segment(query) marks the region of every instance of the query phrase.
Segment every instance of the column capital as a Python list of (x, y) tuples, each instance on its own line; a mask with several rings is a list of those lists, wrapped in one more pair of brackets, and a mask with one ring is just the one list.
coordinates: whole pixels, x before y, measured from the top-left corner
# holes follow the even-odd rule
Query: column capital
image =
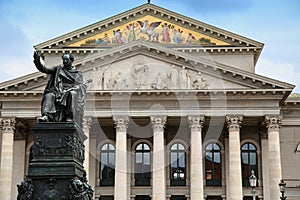
[(128, 127), (129, 117), (127, 116), (113, 116), (113, 120), (115, 124), (115, 127), (117, 131), (126, 132), (126, 131)]
[(16, 122), (15, 118), (0, 118), (0, 122), (2, 127), (2, 130), (6, 132), (13, 132), (15, 130), (15, 126)]
[(190, 126), (191, 131), (201, 131), (201, 130), (203, 126), (204, 120), (205, 122), (205, 117), (200, 115), (190, 115), (189, 114), (188, 119)]
[(241, 116), (235, 115), (230, 115), (232, 116), (227, 115), (226, 117), (226, 121), (229, 132), (232, 131), (239, 131), (241, 126), (241, 124), (243, 120), (243, 116), (239, 115)]
[(279, 131), (281, 124), (281, 122), (282, 116), (276, 115), (270, 116), (272, 115), (266, 115), (265, 117), (265, 121), (266, 127), (268, 131)]
[(167, 117), (165, 116), (150, 116), (151, 121), (153, 130), (156, 132), (157, 131), (162, 131), (164, 129), (166, 122)]

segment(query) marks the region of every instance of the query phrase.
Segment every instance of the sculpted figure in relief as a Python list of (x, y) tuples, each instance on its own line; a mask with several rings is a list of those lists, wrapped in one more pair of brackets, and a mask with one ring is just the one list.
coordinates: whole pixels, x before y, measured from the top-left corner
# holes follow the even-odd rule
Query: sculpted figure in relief
[(118, 90), (123, 89), (127, 89), (129, 85), (128, 86), (127, 80), (122, 73), (122, 72), (119, 71), (114, 77), (115, 77), (113, 83), (113, 88)]
[(154, 81), (151, 86), (153, 87), (151, 88), (158, 89), (166, 89), (167, 87), (167, 83), (165, 77), (162, 73), (158, 72), (158, 73), (155, 80)]
[(185, 67), (183, 65), (182, 69), (179, 74), (180, 76), (180, 88), (183, 89), (187, 89), (188, 87), (188, 78), (189, 80), (188, 75), (188, 73)]
[(106, 90), (111, 89), (111, 83), (112, 85), (111, 80), (112, 76), (110, 71), (106, 68), (104, 72), (103, 73), (103, 88)]
[(195, 76), (193, 82), (193, 87), (196, 89), (207, 89), (208, 85), (206, 79), (203, 77), (201, 72), (199, 72), (198, 75)]
[(171, 69), (169, 74), (168, 76), (170, 79), (170, 88), (172, 88), (177, 89), (178, 87), (177, 81), (178, 77), (178, 71), (175, 66), (176, 65), (172, 65), (172, 69)]
[(139, 63), (135, 65), (133, 70), (132, 74), (135, 79), (135, 84), (137, 87), (138, 88), (143, 88), (145, 85), (147, 79), (148, 67), (147, 65), (140, 62)]

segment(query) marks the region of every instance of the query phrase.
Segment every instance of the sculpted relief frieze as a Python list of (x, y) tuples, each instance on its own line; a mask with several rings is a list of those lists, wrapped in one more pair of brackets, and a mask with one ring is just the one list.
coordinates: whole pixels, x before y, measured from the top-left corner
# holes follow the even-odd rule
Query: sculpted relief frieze
[(93, 74), (93, 80), (97, 80), (95, 86), (94, 84), (95, 90), (150, 90), (179, 89), (208, 89), (208, 84), (204, 76), (199, 72), (187, 69), (185, 66), (178, 66), (172, 65), (165, 63), (155, 62), (151, 62), (141, 59), (137, 60), (132, 62), (128, 62), (120, 63), (104, 67), (96, 73)]

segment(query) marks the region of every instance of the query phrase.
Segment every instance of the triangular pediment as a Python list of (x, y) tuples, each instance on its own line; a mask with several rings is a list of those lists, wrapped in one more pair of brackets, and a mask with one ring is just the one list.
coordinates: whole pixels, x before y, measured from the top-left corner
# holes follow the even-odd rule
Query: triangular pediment
[[(94, 81), (88, 87), (89, 91), (113, 92), (132, 91), (150, 92), (161, 91), (195, 91), (208, 93), (218, 91), (225, 91), (262, 92), (269, 91), (291, 92), (294, 86), (293, 85), (282, 82), (215, 62), (209, 59), (199, 58), (167, 48), (161, 44), (139, 40), (130, 43), (115, 47), (103, 52), (91, 54), (82, 59), (74, 61), (74, 65), (82, 71), (85, 79), (91, 79)], [(38, 72), (30, 75), (26, 76), (0, 84), (0, 90), (5, 91), (41, 91), (44, 87), (48, 78), (43, 74)]]
[(46, 49), (54, 49), (52, 50), (71, 48), (94, 48), (109, 47), (114, 45), (118, 45), (141, 39), (142, 40), (148, 40), (170, 45), (184, 45), (214, 47), (220, 46), (231, 47), (255, 47), (259, 49), (263, 47), (262, 43), (250, 39), (201, 22), (171, 11), (152, 4), (145, 4), (125, 12), (74, 31), (48, 41), (42, 43), (35, 46), (35, 49), (39, 50)]
[(229, 46), (233, 45), (229, 43), (200, 32), (189, 27), (188, 28), (171, 22), (164, 19), (159, 18), (148, 14), (148, 15), (133, 19), (129, 21), (124, 24), (117, 26), (113, 26), (109, 29), (98, 34), (96, 34), (74, 43), (72, 43), (67, 47), (88, 47), (100, 45), (119, 45), (131, 42), (135, 40), (145, 40), (157, 42), (165, 44), (170, 44), (177, 45), (175, 44), (194, 45), (208, 45), (212, 46), (216, 45), (221, 46)]

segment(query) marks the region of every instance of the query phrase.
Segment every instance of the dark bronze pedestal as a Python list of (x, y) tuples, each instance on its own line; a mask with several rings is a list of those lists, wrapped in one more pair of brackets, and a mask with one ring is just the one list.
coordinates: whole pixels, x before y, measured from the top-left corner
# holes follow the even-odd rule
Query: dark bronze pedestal
[(43, 200), (51, 199), (60, 200), (87, 200), (92, 199), (93, 192), (92, 188), (87, 184), (86, 173), (83, 167), (84, 155), (84, 147), (83, 143), (86, 137), (76, 123), (59, 123), (36, 123), (33, 130), (34, 132), (34, 142), (32, 156), (29, 165), (28, 177), (18, 186), (18, 200), (26, 199)]

